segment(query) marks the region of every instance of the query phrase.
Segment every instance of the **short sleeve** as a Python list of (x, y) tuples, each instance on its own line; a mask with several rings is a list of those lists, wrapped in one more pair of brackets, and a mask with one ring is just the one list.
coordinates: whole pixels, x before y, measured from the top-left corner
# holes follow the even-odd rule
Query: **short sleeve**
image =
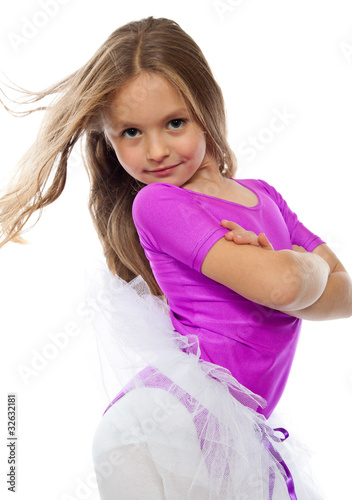
[(212, 246), (229, 231), (221, 226), (221, 222), (204, 207), (201, 202), (188, 191), (173, 185), (161, 183), (154, 183), (144, 187), (137, 195), (134, 201), (132, 210), (133, 218), (141, 243), (148, 256), (148, 252), (162, 252), (172, 257), (200, 273), (204, 258)]
[(322, 239), (311, 231), (301, 222), (299, 220), (296, 214), (291, 210), (286, 202), (279, 192), (278, 192), (270, 185), (261, 179), (260, 182), (262, 186), (276, 203), (280, 210), (289, 231), (292, 245), (296, 245), (301, 246), (310, 253), (319, 245), (325, 243)]

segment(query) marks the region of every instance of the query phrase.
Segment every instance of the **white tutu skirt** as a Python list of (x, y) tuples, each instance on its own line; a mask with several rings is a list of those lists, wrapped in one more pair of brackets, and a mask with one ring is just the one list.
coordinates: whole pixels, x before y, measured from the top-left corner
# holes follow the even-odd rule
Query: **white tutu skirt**
[(98, 426), (93, 443), (93, 459), (101, 500), (216, 500), (323, 500), (308, 472), (302, 477), (303, 468), (289, 449), (291, 440), (285, 429), (272, 429), (270, 422), (255, 410), (266, 402), (242, 386), (226, 369), (201, 360), (197, 337), (187, 338), (174, 331), (165, 302), (151, 295), (141, 277), (128, 284), (108, 271), (104, 265), (95, 275), (94, 284), (90, 287), (89, 296), (99, 306), (93, 319), (94, 329), (97, 335), (104, 380), (113, 394)]

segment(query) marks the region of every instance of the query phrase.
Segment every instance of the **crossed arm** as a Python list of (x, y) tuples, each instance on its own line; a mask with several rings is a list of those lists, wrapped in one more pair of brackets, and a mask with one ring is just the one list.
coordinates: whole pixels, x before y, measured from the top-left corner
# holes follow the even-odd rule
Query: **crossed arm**
[(202, 267), (203, 274), (226, 286), (252, 301), (281, 311), (298, 318), (314, 320), (345, 318), (352, 316), (352, 280), (337, 257), (327, 245), (319, 245), (311, 254), (300, 247), (295, 247), (291, 250), (274, 251), (268, 240), (262, 233), (258, 236), (251, 232), (244, 230), (234, 222), (222, 221), (222, 225), (230, 231), (211, 248), (204, 260)]

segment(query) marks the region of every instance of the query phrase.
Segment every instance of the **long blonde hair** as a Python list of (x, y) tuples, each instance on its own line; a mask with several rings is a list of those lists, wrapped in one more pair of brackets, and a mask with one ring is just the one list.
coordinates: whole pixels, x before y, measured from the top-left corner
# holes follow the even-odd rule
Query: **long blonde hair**
[(113, 273), (129, 281), (139, 274), (146, 280), (153, 294), (161, 294), (139, 241), (132, 217), (132, 204), (135, 196), (143, 185), (130, 176), (121, 166), (104, 132), (102, 117), (108, 110), (116, 91), (137, 75), (147, 72), (161, 75), (177, 88), (194, 117), (206, 133), (208, 150), (216, 159), (221, 173), (228, 178), (234, 174), (236, 160), (227, 142), (226, 120), (222, 93), (199, 47), (175, 22), (167, 19), (150, 17), (140, 21), (132, 22), (116, 30), (83, 67), (60, 82), (38, 93), (21, 90), (27, 97), (26, 103), (32, 105), (49, 96), (55, 96), (50, 105), (34, 107), (23, 116), (39, 110), (46, 110), (36, 141), (21, 160), (17, 172), (0, 201), (1, 246), (10, 241), (25, 242), (21, 236), (28, 221), (36, 211), (41, 215), (43, 208), (55, 201), (63, 191), (66, 182), (68, 158), (79, 138), (85, 138), (85, 165), (90, 181), (89, 209), (102, 245), (108, 266)]

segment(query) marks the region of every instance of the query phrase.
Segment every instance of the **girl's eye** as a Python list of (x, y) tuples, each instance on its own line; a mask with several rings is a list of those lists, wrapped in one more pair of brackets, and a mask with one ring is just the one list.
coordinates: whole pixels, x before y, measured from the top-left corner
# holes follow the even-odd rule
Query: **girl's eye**
[(138, 136), (140, 132), (137, 130), (139, 129), (132, 128), (125, 130), (122, 134), (122, 136), (124, 136), (128, 138), (133, 138)]
[(185, 120), (181, 119), (173, 119), (175, 120), (171, 120), (168, 125), (171, 130), (176, 130), (180, 128), (185, 124)]

